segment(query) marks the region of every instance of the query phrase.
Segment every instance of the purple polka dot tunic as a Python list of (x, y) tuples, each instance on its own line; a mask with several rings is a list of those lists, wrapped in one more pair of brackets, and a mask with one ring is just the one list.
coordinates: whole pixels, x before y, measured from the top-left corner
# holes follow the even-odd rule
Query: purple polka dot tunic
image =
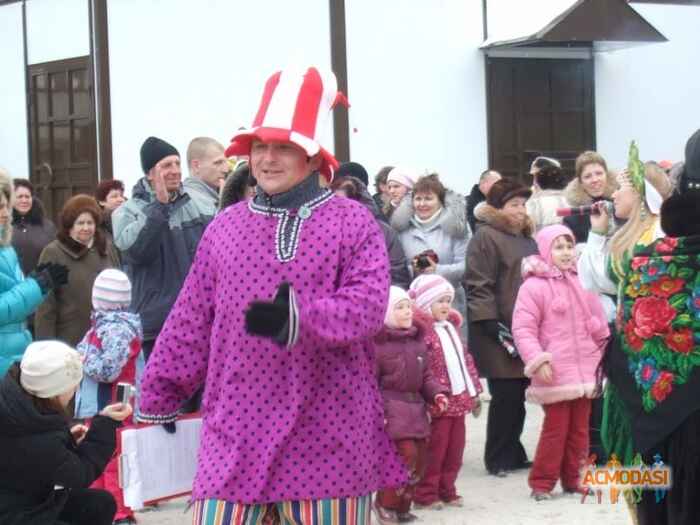
[[(191, 270), (159, 337), (142, 379), (141, 410), (144, 421), (167, 421), (199, 387), (204, 386), (202, 410), (204, 418), (193, 499), (214, 498), (248, 504), (364, 495), (383, 487), (397, 487), (406, 481), (405, 469), (383, 429), (382, 404), (374, 374), (375, 358), (370, 338), (382, 327), (389, 286), (388, 260), (382, 233), (368, 211), (361, 204), (327, 194), (301, 216), (281, 210), (263, 212), (251, 204), (239, 203), (219, 215), (204, 234)], [(251, 300), (272, 300), (281, 281), (288, 281), (295, 291), (299, 310), (299, 337), (292, 349), (278, 345), (272, 339), (248, 335), (244, 328), (244, 313)]]

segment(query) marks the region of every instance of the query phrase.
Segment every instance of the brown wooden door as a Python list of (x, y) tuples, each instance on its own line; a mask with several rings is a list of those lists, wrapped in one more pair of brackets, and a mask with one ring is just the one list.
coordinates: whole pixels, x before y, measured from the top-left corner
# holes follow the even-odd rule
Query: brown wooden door
[(32, 168), (30, 177), (50, 216), (55, 220), (65, 201), (74, 194), (81, 193), (92, 194), (97, 183), (96, 156), (96, 132), (93, 87), (89, 57), (80, 57), (29, 66), (30, 88), (30, 123)]
[(489, 129), (489, 157), (490, 167), (499, 171), (504, 175), (516, 177), (529, 185), (531, 178), (528, 174), (531, 161), (538, 155), (551, 156), (561, 161), (566, 172), (573, 177), (575, 157), (582, 151), (595, 148), (594, 86), (593, 60), (556, 59), (492, 58), (487, 57), (487, 86)]

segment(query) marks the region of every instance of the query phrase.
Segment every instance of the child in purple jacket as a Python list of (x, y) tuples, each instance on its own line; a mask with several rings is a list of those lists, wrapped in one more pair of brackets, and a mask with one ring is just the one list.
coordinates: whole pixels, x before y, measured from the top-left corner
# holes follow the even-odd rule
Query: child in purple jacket
[(375, 508), (380, 524), (411, 522), (417, 518), (410, 511), (415, 486), (423, 475), (427, 457), (427, 439), (431, 433), (426, 404), (433, 403), (443, 412), (447, 407), (447, 390), (433, 376), (427, 360), (427, 348), (423, 340), (423, 330), (413, 323), (412, 304), (407, 292), (398, 287), (391, 286), (384, 327), (375, 338), (378, 380), (384, 405), (385, 431), (394, 442), (401, 457), (410, 471), (409, 485), (398, 489), (384, 489), (377, 492)]
[(536, 238), (540, 254), (523, 259), (523, 282), (516, 301), (512, 326), (516, 346), (525, 364), (525, 375), (533, 379), (526, 393), (527, 400), (544, 405), (545, 417), (529, 481), (533, 498), (538, 501), (549, 499), (557, 481), (561, 480), (563, 491), (573, 493), (581, 491), (579, 470), (589, 450), (589, 430), (590, 400), (595, 395), (596, 372), (609, 331), (601, 303), (596, 295), (583, 289), (576, 273), (575, 239), (571, 230), (560, 224), (541, 229)]

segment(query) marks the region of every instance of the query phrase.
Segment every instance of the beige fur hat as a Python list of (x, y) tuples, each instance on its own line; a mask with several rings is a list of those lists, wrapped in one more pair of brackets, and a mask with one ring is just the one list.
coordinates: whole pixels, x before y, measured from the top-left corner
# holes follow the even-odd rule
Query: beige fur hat
[(20, 378), (21, 386), (29, 393), (40, 398), (50, 398), (67, 392), (78, 385), (81, 381), (83, 376), (82, 362), (78, 352), (64, 343), (53, 340), (31, 343), (26, 349), (20, 364), (21, 373)]

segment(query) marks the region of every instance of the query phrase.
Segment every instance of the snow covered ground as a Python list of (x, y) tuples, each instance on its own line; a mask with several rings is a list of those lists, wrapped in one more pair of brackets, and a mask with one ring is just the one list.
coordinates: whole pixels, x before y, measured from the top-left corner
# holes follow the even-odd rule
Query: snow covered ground
[[(605, 493), (601, 505), (589, 497), (583, 505), (579, 497), (564, 495), (557, 489), (557, 496), (552, 500), (544, 502), (535, 502), (530, 498), (526, 472), (513, 473), (506, 478), (497, 478), (487, 475), (483, 466), (482, 457), (485, 437), (487, 402), (479, 419), (467, 418), (468, 443), (463, 465), (458, 482), (458, 488), (465, 501), (465, 507), (461, 509), (446, 509), (439, 511), (414, 511), (421, 519), (420, 523), (428, 525), (626, 525), (632, 523), (622, 497), (617, 505), (611, 505)], [(162, 504), (159, 509), (138, 514), (139, 524), (144, 525), (190, 525), (192, 516), (184, 513), (186, 500), (182, 499)], [(543, 413), (539, 406), (529, 405), (523, 441), (531, 458), (534, 454)]]

